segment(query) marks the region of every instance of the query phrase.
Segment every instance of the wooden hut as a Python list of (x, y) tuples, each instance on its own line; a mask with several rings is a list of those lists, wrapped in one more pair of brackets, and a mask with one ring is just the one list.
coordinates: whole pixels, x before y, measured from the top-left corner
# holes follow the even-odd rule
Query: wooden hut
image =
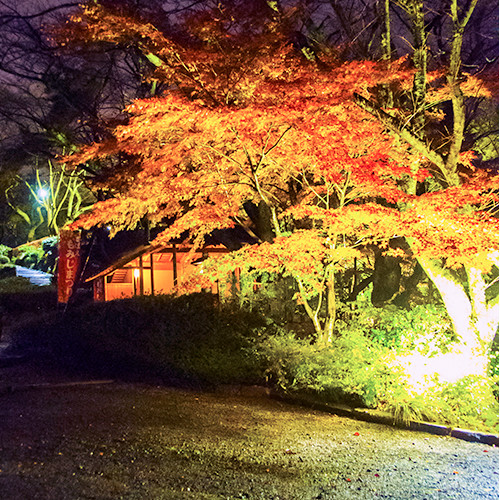
[[(154, 295), (171, 293), (179, 280), (194, 272), (199, 272), (199, 264), (208, 257), (216, 257), (228, 253), (228, 249), (221, 245), (208, 246), (188, 256), (192, 246), (184, 244), (172, 244), (167, 246), (144, 245), (124, 255), (104, 270), (85, 280), (93, 283), (94, 299), (98, 301), (107, 301), (141, 295)], [(211, 289), (212, 293), (218, 293), (217, 283)]]

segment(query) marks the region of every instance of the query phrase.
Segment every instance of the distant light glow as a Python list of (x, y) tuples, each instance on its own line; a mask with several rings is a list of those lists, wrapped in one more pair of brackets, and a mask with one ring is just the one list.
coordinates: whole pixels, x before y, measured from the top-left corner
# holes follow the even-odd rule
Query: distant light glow
[(37, 194), (39, 198), (39, 199), (43, 200), (47, 199), (49, 195), (49, 191), (47, 188), (43, 187), (42, 187), (38, 189)]
[(138, 269), (134, 269), (133, 275), (134, 273), (134, 278), (137, 279), (140, 277), (140, 270)]

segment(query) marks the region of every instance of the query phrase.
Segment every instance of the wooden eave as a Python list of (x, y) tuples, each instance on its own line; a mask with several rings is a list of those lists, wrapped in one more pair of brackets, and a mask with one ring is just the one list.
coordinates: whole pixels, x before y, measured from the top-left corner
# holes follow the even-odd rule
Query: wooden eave
[[(154, 253), (180, 253), (187, 253), (193, 248), (189, 246), (179, 245), (174, 248), (173, 244), (169, 247), (162, 245), (152, 245), (150, 244), (141, 246), (132, 251), (125, 254), (114, 262), (113, 264), (96, 274), (86, 279), (85, 282), (90, 282), (101, 277), (103, 277), (121, 268), (138, 257)], [(217, 248), (216, 246), (208, 245), (207, 248), (212, 253), (229, 253), (229, 249)], [(206, 249), (202, 248), (196, 251), (198, 252), (202, 252)]]
[(110, 266), (101, 271), (97, 274), (86, 279), (85, 282), (90, 282), (94, 280), (107, 275), (120, 268), (124, 266), (138, 257), (146, 254), (151, 253), (155, 250), (162, 247), (159, 245), (143, 245), (130, 252), (127, 253), (118, 259)]

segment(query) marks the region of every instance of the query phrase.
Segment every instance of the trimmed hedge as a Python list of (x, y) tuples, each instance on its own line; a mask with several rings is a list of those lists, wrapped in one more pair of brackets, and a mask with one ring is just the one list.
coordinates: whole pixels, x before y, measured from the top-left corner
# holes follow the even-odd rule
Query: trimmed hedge
[(15, 276), (15, 267), (14, 270), (14, 276), (10, 276), (0, 280), (0, 308), (6, 312), (13, 315), (28, 313), (35, 313), (51, 311), (55, 310), (57, 303), (57, 292), (55, 286), (47, 286), (41, 287), (32, 284), (28, 278), (20, 277)]
[(38, 354), (52, 357), (75, 368), (88, 369), (112, 376), (158, 376), (167, 378), (171, 382), (176, 380), (211, 384), (228, 383), (256, 383), (260, 372), (254, 360), (250, 359), (245, 348), (251, 343), (256, 331), (265, 324), (263, 317), (234, 308), (218, 306), (212, 294), (194, 294), (177, 297), (169, 296), (143, 297), (100, 303), (93, 303), (70, 308), (64, 313), (60, 312), (42, 324), (38, 321), (27, 324), (14, 333), (14, 345), (25, 350), (37, 345)]
[(0, 280), (3, 280), (7, 278), (11, 278), (16, 276), (16, 266), (7, 262), (3, 262), (1, 258), (9, 260), (7, 259), (9, 258), (4, 258), (0, 255)]

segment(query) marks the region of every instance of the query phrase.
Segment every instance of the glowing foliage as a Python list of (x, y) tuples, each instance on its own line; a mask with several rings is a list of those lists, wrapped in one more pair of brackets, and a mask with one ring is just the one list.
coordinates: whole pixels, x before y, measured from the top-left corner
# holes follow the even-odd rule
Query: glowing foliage
[[(154, 223), (169, 220), (174, 221), (157, 239), (158, 244), (185, 235), (201, 247), (205, 236), (216, 230), (241, 225), (260, 241), (217, 261), (217, 271), (208, 264), (198, 280), (216, 279), (221, 269), (259, 270), (291, 276), (298, 282), (302, 303), (322, 294), (329, 285), (332, 296), (334, 273), (351, 263), (369, 243), (386, 246), (395, 238), (411, 240), (413, 256), (444, 259), (449, 268), (472, 262), (477, 268), (487, 271), (492, 265), (492, 253), (497, 246), (497, 225), (487, 212), (490, 203), (496, 203), (492, 188), (497, 181), (471, 171), (471, 153), (463, 153), (460, 160), (471, 172), (463, 185), (416, 196), (409, 194), (408, 184), (423, 181), (432, 173), (432, 166), (350, 100), (355, 92), (369, 97), (369, 90), (382, 82), (405, 89), (412, 75), (404, 59), (388, 65), (364, 61), (340, 63), (333, 58), (303, 58), (270, 16), (268, 21), (250, 25), (253, 36), (249, 37), (226, 11), (199, 14), (189, 25), (196, 43), (184, 45), (157, 30), (154, 26), (125, 15), (111, 14), (99, 7), (89, 6), (68, 25), (74, 43), (81, 39), (119, 44), (134, 42), (155, 68), (152, 78), (165, 82), (168, 90), (160, 97), (136, 101), (127, 108), (130, 122), (115, 129), (111, 140), (89, 146), (66, 160), (74, 164), (120, 157), (115, 177), (107, 180), (114, 197), (96, 204), (94, 210), (81, 218), (77, 225), (85, 228), (112, 223), (116, 230), (134, 227), (144, 216)], [(264, 206), (264, 219), (272, 234), (265, 236), (259, 232), (245, 205)], [(435, 84), (435, 99), (445, 99), (447, 94)], [(469, 93), (480, 86), (478, 81), (470, 81)], [(318, 332), (328, 324), (315, 322)], [(307, 310), (314, 322), (314, 310)], [(63, 28), (57, 37), (65, 37)]]

